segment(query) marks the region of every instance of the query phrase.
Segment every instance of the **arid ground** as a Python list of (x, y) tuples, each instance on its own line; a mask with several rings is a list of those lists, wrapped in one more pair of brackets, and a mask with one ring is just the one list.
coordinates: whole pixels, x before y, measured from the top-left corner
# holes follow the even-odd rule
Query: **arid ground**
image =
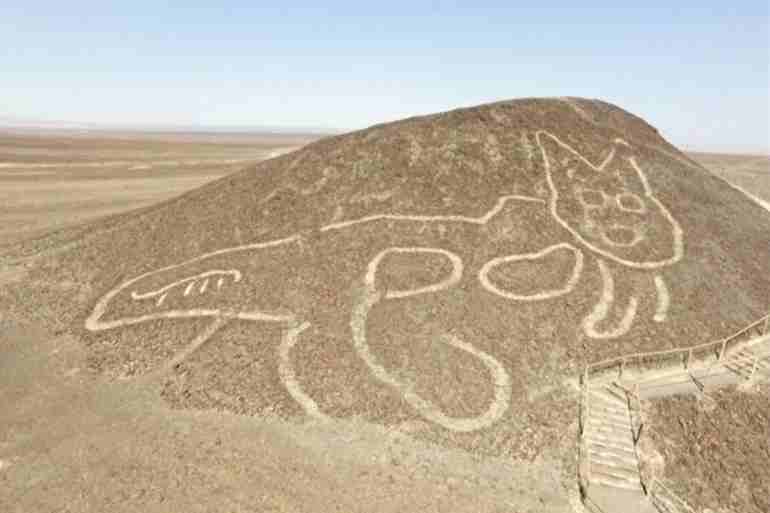
[[(585, 363), (634, 351), (667, 349), (730, 333), (761, 314), (770, 284), (766, 279), (769, 215), (691, 162), (641, 120), (607, 103), (588, 101), (521, 100), (409, 120), (323, 140), (269, 162), (251, 163), (310, 142), (311, 136), (227, 140), (175, 135), (39, 138), (24, 134), (0, 138), (0, 249), (0, 328), (0, 511), (20, 512), (454, 512), (582, 513), (576, 482), (579, 392), (575, 381)], [(580, 195), (565, 211), (612, 201), (643, 226), (644, 251), (635, 253), (622, 229), (610, 251), (589, 250), (552, 219), (546, 170), (563, 168), (565, 176), (600, 170), (617, 156), (615, 176)], [(768, 158), (689, 154), (724, 178), (770, 201)], [(635, 261), (661, 263), (670, 291)], [(251, 322), (283, 318), (285, 305), (305, 316), (286, 325)], [(683, 452), (665, 474), (678, 479), (693, 451)], [(693, 434), (675, 431), (659, 450), (674, 459), (671, 447)], [(211, 296), (225, 304), (214, 323), (206, 317)], [(635, 173), (626, 155), (635, 155), (652, 185)], [(754, 432), (753, 448), (768, 429), (730, 431), (732, 437)], [(686, 402), (659, 406), (665, 419), (670, 408), (694, 410)], [(685, 229), (685, 252), (677, 242), (679, 224)], [(610, 191), (615, 179), (631, 192)], [(176, 322), (185, 310), (200, 316)], [(713, 508), (722, 503), (718, 498), (702, 503)], [(252, 241), (278, 241), (263, 247)]]
[[(503, 458), (489, 458), (484, 462), (460, 451), (446, 451), (364, 422), (327, 425), (288, 423), (278, 418), (255, 419), (220, 411), (190, 412), (170, 409), (152, 387), (107, 383), (88, 370), (86, 347), (72, 337), (30, 327), (18, 327), (7, 311), (0, 320), (0, 511), (18, 513), (43, 512), (240, 512), (279, 513), (439, 511), (454, 512), (507, 512), (515, 501), (525, 511), (539, 512), (539, 501), (519, 500), (533, 481), (559, 479), (541, 466), (537, 470), (516, 468)], [(318, 137), (314, 135), (178, 134), (35, 134), (25, 133), (0, 135), (0, 247), (63, 228), (77, 233), (80, 222), (149, 205), (177, 195), (257, 161), (297, 148)], [(543, 502), (556, 495), (543, 488)]]
[(318, 137), (304, 134), (162, 133), (46, 131), (38, 132), (0, 130), (0, 246), (90, 219), (149, 205), (176, 195), (257, 161), (291, 151)]
[(704, 153), (693, 153), (687, 154), (693, 159), (727, 181), (770, 205), (770, 155), (751, 155)]

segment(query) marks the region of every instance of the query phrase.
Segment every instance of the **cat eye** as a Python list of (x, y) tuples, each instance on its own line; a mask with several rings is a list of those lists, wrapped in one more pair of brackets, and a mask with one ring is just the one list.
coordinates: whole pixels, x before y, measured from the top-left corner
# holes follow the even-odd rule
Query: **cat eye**
[(613, 246), (626, 247), (630, 247), (635, 245), (642, 240), (642, 237), (632, 228), (616, 224), (603, 231), (603, 238), (605, 242)]
[(625, 192), (617, 195), (614, 197), (619, 208), (624, 211), (638, 213), (642, 213), (646, 212), (646, 207), (644, 202), (638, 195), (631, 193)]
[(584, 206), (593, 207), (600, 207), (604, 206), (606, 200), (606, 196), (604, 192), (600, 190), (581, 188), (576, 191), (579, 200)]

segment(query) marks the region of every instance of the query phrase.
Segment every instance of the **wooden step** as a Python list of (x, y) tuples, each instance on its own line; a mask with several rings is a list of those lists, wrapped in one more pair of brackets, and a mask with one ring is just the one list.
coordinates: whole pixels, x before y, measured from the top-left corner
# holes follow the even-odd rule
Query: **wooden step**
[(608, 475), (598, 471), (594, 472), (592, 469), (589, 481), (591, 483), (601, 484), (607, 486), (632, 490), (642, 490), (641, 483), (618, 478), (613, 475)]
[(754, 361), (758, 362), (759, 366), (766, 366), (770, 365), (770, 362), (767, 361), (768, 355), (760, 355), (750, 352), (746, 351), (729, 356), (725, 360), (725, 362), (739, 361), (742, 362), (751, 362), (753, 366)]
[(587, 448), (587, 452), (591, 454), (594, 457), (602, 458), (606, 460), (611, 460), (626, 464), (630, 464), (638, 466), (638, 459), (636, 453), (633, 451), (628, 451), (625, 449), (620, 449), (610, 448), (595, 444), (590, 444)]
[(620, 437), (633, 436), (630, 426), (619, 427), (602, 425), (594, 425), (590, 427), (589, 431), (603, 434), (608, 435), (612, 435)]
[(584, 435), (598, 440), (605, 440), (632, 447), (634, 447), (633, 439), (633, 435), (629, 428), (629, 430), (625, 432), (612, 432), (596, 430), (587, 430)]
[(620, 456), (612, 454), (608, 456), (604, 456), (601, 452), (600, 454), (594, 451), (590, 453), (590, 458), (591, 464), (597, 463), (603, 465), (631, 471), (638, 473), (639, 469), (638, 461), (634, 458), (626, 457), (628, 458), (621, 458)]
[(610, 475), (616, 477), (617, 479), (624, 480), (631, 482), (640, 482), (640, 478), (638, 468), (629, 469), (613, 466), (608, 466), (594, 460), (592, 460), (590, 466), (591, 474), (598, 473), (605, 475)]
[(628, 417), (629, 413), (628, 408), (612, 408), (612, 407), (597, 403), (592, 403), (588, 405), (588, 413), (590, 414), (595, 412), (604, 413), (618, 417)]
[(585, 440), (592, 445), (597, 445), (609, 449), (626, 452), (628, 454), (636, 456), (634, 445), (630, 439), (628, 443), (617, 440), (607, 439), (602, 437), (587, 435)]
[(612, 390), (607, 387), (603, 387), (598, 389), (596, 388), (589, 390), (590, 394), (594, 397), (598, 399), (603, 400), (611, 404), (619, 404), (625, 407), (627, 406), (627, 400), (623, 391), (623, 395), (619, 395), (620, 393)]
[(589, 425), (599, 425), (603, 426), (616, 427), (620, 429), (630, 429), (630, 423), (627, 418), (622, 421), (611, 418), (602, 417), (598, 416), (589, 416), (588, 421), (587, 421)]
[(754, 365), (755, 360), (730, 359), (725, 361), (722, 365), (729, 366), (730, 365), (743, 368), (752, 369)]

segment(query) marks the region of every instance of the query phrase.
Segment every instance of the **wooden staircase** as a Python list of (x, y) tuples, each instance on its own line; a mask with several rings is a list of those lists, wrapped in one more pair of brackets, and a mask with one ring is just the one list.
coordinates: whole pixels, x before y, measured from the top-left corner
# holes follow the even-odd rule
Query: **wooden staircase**
[(746, 347), (729, 355), (723, 364), (729, 370), (737, 374), (746, 381), (751, 381), (758, 378), (763, 378), (770, 377), (770, 355), (762, 355), (754, 352), (751, 347)]
[(596, 484), (643, 492), (640, 479), (639, 464), (635, 449), (630, 413), (625, 392), (611, 384), (606, 385), (591, 385), (588, 390), (589, 398), (587, 420), (583, 435), (589, 464), (589, 472), (588, 481), (592, 484)]
[[(694, 513), (691, 507), (654, 477), (650, 483), (643, 482), (636, 446), (636, 432), (629, 399), (640, 400), (680, 394), (702, 394), (707, 388), (738, 384), (748, 384), (770, 379), (770, 313), (730, 337), (709, 343), (671, 350), (634, 354), (594, 363), (587, 367), (581, 379), (579, 482), (584, 505), (593, 513)], [(657, 359), (660, 363), (657, 368), (648, 364)]]
[(621, 511), (625, 513), (658, 513), (649, 500), (642, 485), (638, 458), (636, 452), (632, 422), (628, 399), (624, 390), (613, 383), (586, 384), (583, 403), (583, 422), (581, 439), (583, 462), (582, 462), (585, 503), (595, 512), (612, 513)]

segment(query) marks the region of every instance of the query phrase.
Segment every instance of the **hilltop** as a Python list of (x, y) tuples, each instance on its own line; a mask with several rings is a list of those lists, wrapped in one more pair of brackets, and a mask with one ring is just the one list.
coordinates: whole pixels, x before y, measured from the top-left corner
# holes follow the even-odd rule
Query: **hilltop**
[(770, 213), (679, 151), (644, 120), (603, 101), (567, 98), (514, 100), (409, 119), (319, 140), (297, 151), (252, 166), (163, 203), (22, 243), (8, 250), (0, 305), (10, 318), (38, 323), (57, 333), (67, 333), (84, 344), (88, 370), (102, 379), (151, 380), (167, 404), (178, 410), (217, 410), (264, 418), (366, 421), (439, 446), (518, 461), (546, 462), (567, 480), (574, 476), (575, 382), (586, 363), (623, 354), (685, 346), (726, 336), (767, 311), (770, 294)]

